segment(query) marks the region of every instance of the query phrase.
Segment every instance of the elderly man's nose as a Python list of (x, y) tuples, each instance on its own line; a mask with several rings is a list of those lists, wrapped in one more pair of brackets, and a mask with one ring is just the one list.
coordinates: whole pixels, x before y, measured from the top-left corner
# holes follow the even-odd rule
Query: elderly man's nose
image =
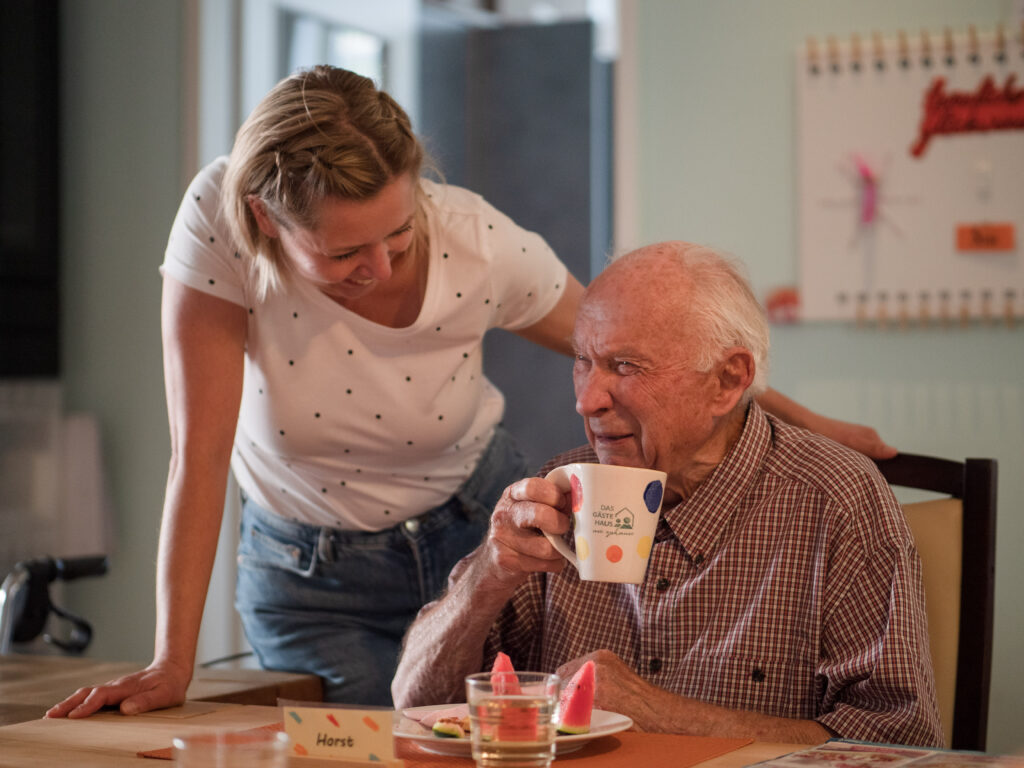
[(578, 377), (575, 383), (576, 399), (576, 411), (582, 416), (592, 415), (611, 406), (611, 398), (607, 388), (604, 384), (603, 377), (592, 373)]

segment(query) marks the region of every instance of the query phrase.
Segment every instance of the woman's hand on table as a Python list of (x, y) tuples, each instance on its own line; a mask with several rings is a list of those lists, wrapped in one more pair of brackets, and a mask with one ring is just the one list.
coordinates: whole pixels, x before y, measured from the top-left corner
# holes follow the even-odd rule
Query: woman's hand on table
[(187, 688), (191, 680), (191, 671), (168, 664), (154, 663), (143, 670), (100, 685), (83, 687), (47, 711), (45, 717), (50, 718), (80, 718), (89, 716), (104, 707), (118, 705), (122, 715), (134, 715), (151, 710), (175, 706), (184, 702)]

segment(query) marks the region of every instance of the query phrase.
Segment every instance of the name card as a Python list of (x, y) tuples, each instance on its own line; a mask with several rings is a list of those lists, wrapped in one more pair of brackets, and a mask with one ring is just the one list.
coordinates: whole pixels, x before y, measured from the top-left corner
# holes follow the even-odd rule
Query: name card
[(380, 765), (403, 765), (394, 756), (392, 725), (393, 711), (381, 709), (364, 710), (333, 706), (286, 705), (282, 707), (285, 730), (291, 740), (291, 750), (296, 756)]

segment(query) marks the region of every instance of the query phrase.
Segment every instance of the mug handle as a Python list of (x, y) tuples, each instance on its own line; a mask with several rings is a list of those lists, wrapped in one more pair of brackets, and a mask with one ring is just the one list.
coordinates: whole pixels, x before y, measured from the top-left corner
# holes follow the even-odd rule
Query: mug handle
[[(579, 571), (579, 562), (574, 552), (570, 549), (562, 538), (543, 531), (541, 531), (557, 551), (564, 557)], [(571, 485), (569, 477), (569, 470), (565, 465), (554, 469), (545, 476), (545, 479), (551, 481), (564, 492), (571, 492)], [(570, 511), (570, 519), (572, 519), (572, 514)]]

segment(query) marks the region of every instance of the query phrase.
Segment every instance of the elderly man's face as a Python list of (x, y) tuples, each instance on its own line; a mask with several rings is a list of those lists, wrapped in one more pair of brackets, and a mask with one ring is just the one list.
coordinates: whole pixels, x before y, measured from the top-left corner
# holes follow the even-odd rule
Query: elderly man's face
[(676, 318), (683, 314), (684, 295), (658, 282), (657, 274), (641, 273), (636, 269), (620, 268), (613, 280), (599, 278), (587, 293), (578, 314), (574, 338), (577, 357), (573, 368), (577, 410), (583, 418), (588, 438), (603, 463), (654, 468), (667, 472), (670, 480), (683, 477), (697, 458), (714, 425), (708, 406), (714, 387), (714, 375), (695, 372), (688, 363), (692, 343)]

